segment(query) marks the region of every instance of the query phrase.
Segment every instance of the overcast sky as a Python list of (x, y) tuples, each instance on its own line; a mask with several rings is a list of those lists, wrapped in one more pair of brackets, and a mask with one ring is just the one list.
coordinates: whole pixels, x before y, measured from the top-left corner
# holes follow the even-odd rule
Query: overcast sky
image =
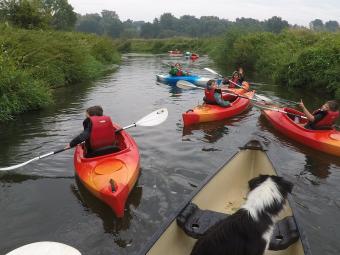
[(153, 19), (166, 12), (170, 12), (178, 18), (186, 13), (197, 17), (206, 16), (216, 16), (233, 21), (238, 17), (244, 17), (262, 20), (267, 19), (273, 16), (278, 16), (286, 20), (291, 24), (295, 24), (308, 26), (309, 22), (317, 18), (324, 21), (333, 20), (340, 22), (340, 0), (69, 0), (69, 3), (74, 7), (74, 11), (81, 14), (92, 13), (100, 13), (103, 9), (116, 11), (122, 21), (129, 19), (136, 21), (141, 20), (152, 22)]

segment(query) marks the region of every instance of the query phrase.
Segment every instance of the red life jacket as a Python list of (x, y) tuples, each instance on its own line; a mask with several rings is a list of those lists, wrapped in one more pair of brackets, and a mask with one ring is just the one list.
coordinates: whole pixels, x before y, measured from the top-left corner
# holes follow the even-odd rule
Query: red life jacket
[(106, 116), (91, 116), (90, 118), (92, 126), (91, 130), (90, 139), (90, 146), (92, 150), (94, 150), (108, 146), (110, 146), (114, 145), (115, 141), (115, 128), (114, 128), (110, 117)]
[(178, 76), (183, 76), (183, 71), (180, 69), (179, 68), (176, 74)]
[(237, 78), (235, 78), (229, 81), (229, 86), (227, 87), (231, 88), (235, 88), (237, 86), (234, 84), (238, 84), (238, 80), (240, 79)]
[[(206, 103), (211, 104), (217, 104), (217, 103), (214, 96), (216, 90), (215, 88), (207, 89), (206, 87), (205, 92), (205, 98), (204, 98)], [(222, 98), (222, 93), (221, 96)]]
[[(327, 127), (331, 128), (333, 124), (334, 124), (336, 120), (339, 116), (339, 111), (334, 112), (332, 111), (327, 111), (327, 113), (324, 118), (323, 118), (319, 121), (314, 124), (315, 127), (319, 128), (324, 127), (324, 128)], [(321, 111), (320, 109), (313, 112), (313, 115), (319, 113), (317, 112)]]

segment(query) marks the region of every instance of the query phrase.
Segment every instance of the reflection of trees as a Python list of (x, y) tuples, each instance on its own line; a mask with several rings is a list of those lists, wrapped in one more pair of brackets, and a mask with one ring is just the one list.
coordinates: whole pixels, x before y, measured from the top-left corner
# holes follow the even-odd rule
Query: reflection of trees
[(119, 235), (120, 231), (129, 229), (132, 216), (133, 218), (130, 207), (132, 204), (135, 208), (139, 206), (142, 196), (142, 188), (136, 184), (129, 195), (128, 199), (125, 206), (125, 213), (123, 218), (117, 218), (110, 207), (105, 204), (93, 195), (86, 189), (77, 176), (75, 177), (77, 186), (71, 184), (71, 191), (84, 207), (84, 208), (88, 209), (97, 215), (101, 218), (103, 223), (103, 227), (106, 233), (112, 233), (115, 237), (115, 242), (118, 246), (122, 247), (126, 247), (132, 240), (125, 240)]
[(330, 161), (326, 160), (327, 161), (321, 160), (319, 159), (321, 158), (317, 158), (306, 155), (306, 157), (304, 169), (307, 172), (309, 172), (316, 176), (320, 178), (327, 178), (330, 174), (330, 170), (329, 172), (330, 166)]

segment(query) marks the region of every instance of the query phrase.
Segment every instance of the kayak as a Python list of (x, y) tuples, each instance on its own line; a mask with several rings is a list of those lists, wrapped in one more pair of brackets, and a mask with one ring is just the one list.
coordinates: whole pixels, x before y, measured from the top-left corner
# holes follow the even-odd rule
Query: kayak
[[(228, 118), (229, 118), (241, 113), (250, 107), (251, 103), (249, 99), (241, 97), (236, 97), (230, 94), (226, 94), (222, 97), (226, 100), (233, 100), (228, 107), (222, 107), (218, 105), (204, 104), (196, 106), (194, 109), (191, 109), (182, 114), (183, 121), (185, 126), (187, 126), (198, 123), (214, 121), (222, 120)], [(253, 98), (255, 92), (254, 91), (248, 92), (243, 95), (249, 98)]]
[(210, 78), (198, 76), (197, 75), (181, 76), (163, 75), (156, 75), (157, 81), (171, 85), (176, 85), (177, 81), (182, 80), (184, 80), (192, 83), (199, 86), (205, 87)]
[[(92, 158), (84, 158), (84, 152), (83, 145), (77, 145), (74, 155), (74, 160), (75, 170), (80, 180), (89, 191), (95, 196), (111, 207), (116, 216), (120, 218), (124, 216), (124, 212), (125, 204), (129, 194), (134, 186), (138, 178), (140, 170), (140, 160), (139, 151), (136, 143), (134, 140), (126, 131), (123, 130), (116, 135), (121, 151)], [(114, 124), (115, 129), (119, 129), (120, 127)]]
[(197, 60), (199, 57), (199, 55), (195, 53), (192, 53), (190, 57), (191, 60)]
[(233, 93), (241, 95), (246, 93), (250, 91), (249, 90), (250, 86), (248, 82), (243, 82), (241, 88), (228, 88), (228, 86), (227, 85), (223, 85), (222, 84), (221, 89), (227, 89), (233, 92)]
[[(183, 202), (179, 209), (175, 210), (166, 222), (162, 225), (157, 233), (150, 240), (140, 254), (155, 255), (170, 255), (174, 254), (179, 255), (189, 255), (196, 241), (197, 236), (203, 236), (207, 229), (224, 217), (235, 212), (243, 205), (248, 189), (248, 181), (261, 174), (277, 175), (275, 169), (267, 155), (264, 148), (258, 141), (254, 140), (248, 143), (219, 169), (206, 178), (206, 179), (191, 196), (187, 201)], [(297, 215), (293, 213), (294, 207), (294, 203), (287, 202), (284, 211), (280, 214), (279, 219), (274, 228), (269, 247), (270, 250), (265, 251), (264, 255), (311, 255), (309, 243), (299, 223), (299, 219)], [(187, 209), (195, 209), (190, 211)], [(211, 254), (215, 254), (212, 250)]]
[[(304, 128), (304, 126), (307, 122), (307, 119), (297, 118), (295, 123), (295, 116), (272, 110), (262, 110), (262, 113), (275, 129), (279, 131), (290, 138), (296, 141), (312, 148), (318, 150), (337, 156), (340, 156), (340, 132), (336, 130), (312, 130)], [(298, 115), (304, 116), (304, 113), (303, 113), (291, 108), (283, 108), (278, 110), (287, 112)]]
[(184, 54), (180, 51), (168, 51), (168, 55), (171, 57), (183, 57)]

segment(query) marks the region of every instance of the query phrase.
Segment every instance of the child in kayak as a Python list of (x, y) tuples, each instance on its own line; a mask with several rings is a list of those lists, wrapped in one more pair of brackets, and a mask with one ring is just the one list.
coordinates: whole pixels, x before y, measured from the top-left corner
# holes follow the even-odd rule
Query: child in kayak
[(224, 107), (228, 107), (230, 104), (230, 102), (223, 99), (221, 89), (219, 89), (217, 84), (215, 80), (209, 80), (207, 83), (207, 85), (205, 91), (205, 95), (203, 99), (207, 104), (211, 104), (218, 105)]
[(103, 110), (101, 106), (92, 106), (87, 109), (85, 114), (86, 118), (83, 122), (83, 126), (84, 130), (69, 143), (65, 148), (71, 148), (81, 143), (85, 142), (86, 157), (92, 157), (111, 153), (119, 151), (119, 147), (116, 146), (115, 131), (110, 117), (103, 115)]
[(173, 76), (186, 76), (190, 75), (190, 73), (186, 71), (182, 70), (182, 68), (181, 64), (177, 63), (174, 65), (172, 64), (170, 69), (169, 74)]
[(234, 88), (238, 86), (242, 86), (242, 82), (244, 81), (244, 77), (243, 68), (239, 68), (239, 70), (238, 71), (234, 71), (232, 75), (231, 79), (225, 78), (223, 79), (222, 84), (227, 85), (225, 84), (229, 84), (228, 88)]
[(338, 104), (335, 100), (329, 101), (328, 101), (317, 110), (312, 113), (310, 113), (306, 107), (305, 108), (304, 104), (302, 100), (299, 104), (308, 119), (309, 122), (305, 125), (305, 128), (309, 129), (318, 130), (327, 130), (332, 129), (335, 122), (339, 116), (339, 113), (338, 108), (339, 108)]

